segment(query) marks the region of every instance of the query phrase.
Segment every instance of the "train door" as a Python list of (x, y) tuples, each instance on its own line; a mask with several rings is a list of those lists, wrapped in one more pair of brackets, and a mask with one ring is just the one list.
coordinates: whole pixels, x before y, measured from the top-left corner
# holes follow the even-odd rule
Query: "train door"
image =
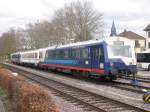
[(102, 45), (97, 45), (99, 46), (92, 46), (91, 51), (91, 68), (94, 69), (104, 69), (104, 54), (103, 50), (104, 52), (103, 47)]
[(39, 60), (40, 62), (43, 61), (43, 52), (41, 50), (39, 53)]

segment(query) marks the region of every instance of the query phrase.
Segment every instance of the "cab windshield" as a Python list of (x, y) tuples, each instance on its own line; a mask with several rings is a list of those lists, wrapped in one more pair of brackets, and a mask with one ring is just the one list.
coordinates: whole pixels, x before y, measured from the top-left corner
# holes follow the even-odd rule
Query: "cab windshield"
[(131, 48), (129, 45), (114, 45), (110, 46), (110, 52), (107, 53), (110, 53), (110, 57), (115, 57), (119, 56), (126, 57), (132, 57)]

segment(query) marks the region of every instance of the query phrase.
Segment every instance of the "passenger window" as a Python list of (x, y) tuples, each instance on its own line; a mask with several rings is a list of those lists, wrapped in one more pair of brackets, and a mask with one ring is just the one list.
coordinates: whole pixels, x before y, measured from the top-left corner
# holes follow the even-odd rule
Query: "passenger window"
[(59, 58), (59, 51), (55, 51), (55, 55), (57, 56), (54, 57)]
[(50, 51), (46, 51), (45, 58), (46, 58), (50, 57), (49, 52)]
[(69, 57), (69, 53), (67, 49), (65, 52), (64, 50), (64, 58), (68, 58)]
[(63, 51), (59, 51), (59, 58), (64, 58), (64, 52)]
[(103, 59), (104, 57), (103, 53), (101, 48), (94, 48), (93, 51), (93, 58), (96, 59)]
[(81, 48), (81, 57), (84, 59), (88, 59), (88, 49), (87, 48), (83, 48), (82, 50)]
[(35, 57), (33, 58), (37, 58), (37, 53), (35, 53)]
[(39, 54), (39, 58), (43, 58), (43, 55), (41, 51)]
[(80, 57), (80, 50), (78, 49), (72, 49), (71, 52), (71, 57), (75, 59), (75, 58), (79, 59)]
[(78, 58), (79, 60), (80, 56), (80, 50), (78, 49), (76, 49), (76, 58)]
[(104, 54), (102, 49), (100, 47), (99, 50), (99, 59), (103, 60), (104, 58)]
[(54, 51), (50, 51), (50, 57), (55, 58), (56, 56), (56, 52)]

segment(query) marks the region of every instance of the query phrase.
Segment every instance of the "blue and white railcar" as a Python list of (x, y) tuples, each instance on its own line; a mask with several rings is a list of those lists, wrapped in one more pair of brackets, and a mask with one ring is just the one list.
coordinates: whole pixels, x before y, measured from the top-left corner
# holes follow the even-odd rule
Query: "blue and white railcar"
[(64, 70), (69, 70), (74, 73), (96, 76), (100, 77), (101, 76), (106, 77), (111, 79), (115, 79), (118, 74), (126, 73), (131, 74), (135, 74), (137, 71), (136, 66), (136, 62), (134, 48), (134, 42), (126, 38), (122, 37), (111, 37), (106, 39), (98, 40), (93, 40), (84, 42), (74, 43), (62, 46), (56, 47), (47, 48), (44, 60), (40, 62), (40, 66), (44, 68), (52, 68)]
[(13, 53), (10, 55), (11, 63), (18, 64), (20, 63), (20, 52), (15, 52), (17, 53)]
[(20, 63), (23, 65), (28, 65), (37, 66), (39, 62), (39, 51), (37, 50), (31, 50), (29, 51), (25, 51), (20, 53)]
[(28, 65), (37, 67), (38, 65), (39, 67), (39, 62), (44, 60), (45, 54), (47, 48), (40, 48), (42, 49), (37, 49), (33, 50), (25, 51), (13, 53), (9, 56), (11, 56), (11, 62), (15, 64)]

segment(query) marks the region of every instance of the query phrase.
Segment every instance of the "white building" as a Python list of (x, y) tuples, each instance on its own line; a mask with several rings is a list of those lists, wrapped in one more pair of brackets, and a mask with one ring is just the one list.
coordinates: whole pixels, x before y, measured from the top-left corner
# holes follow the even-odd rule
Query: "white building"
[(129, 39), (134, 41), (135, 45), (135, 49), (134, 47), (136, 53), (137, 53), (141, 52), (145, 50), (145, 37), (142, 36), (135, 33), (131, 31), (124, 30), (124, 31), (117, 35), (120, 36), (121, 36)]
[(150, 24), (143, 30), (146, 31), (146, 51), (150, 50)]

